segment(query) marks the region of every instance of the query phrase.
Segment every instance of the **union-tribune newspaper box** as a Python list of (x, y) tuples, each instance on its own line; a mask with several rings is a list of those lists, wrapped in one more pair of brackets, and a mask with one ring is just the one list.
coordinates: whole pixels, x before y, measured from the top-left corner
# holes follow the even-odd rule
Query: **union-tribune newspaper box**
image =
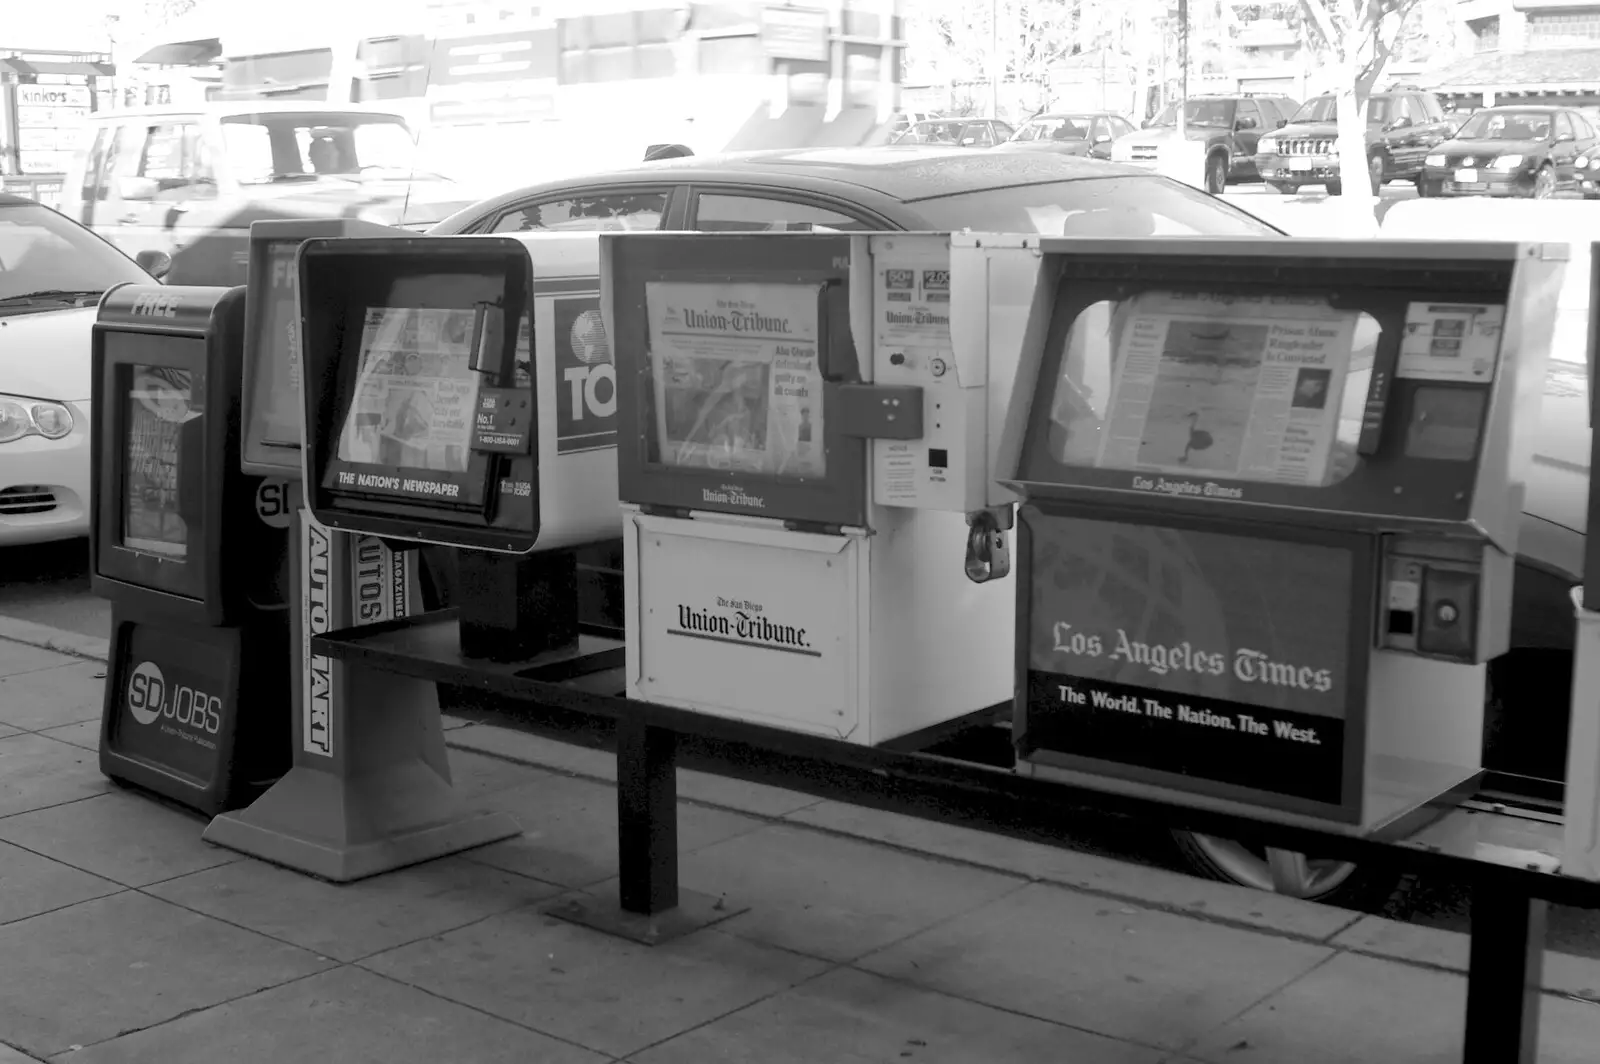
[(268, 483), (239, 469), (239, 415), (244, 289), (123, 285), (103, 298), (92, 342), (94, 432), (91, 567), (92, 589), (114, 603), (100, 755), (102, 771), (211, 814), (249, 800), (285, 771), (288, 758), (288, 715), (278, 700), (287, 690), (281, 656), (287, 652), (287, 515)]
[(988, 367), (983, 328), (959, 331), (952, 321), (958, 291), (948, 235), (740, 234), (602, 234), (602, 297), (616, 357), (619, 407), (618, 479), (625, 510), (628, 693), (632, 697), (869, 744), (885, 742), (1008, 700), (1013, 589), (1005, 556), (1008, 507), (991, 508), (987, 489)]
[(1444, 242), (1047, 240), (1000, 459), (1000, 479), (1019, 494), (1016, 744), (1026, 770), (1110, 790), (1144, 794), (1364, 833), (1399, 825), (1412, 812), (1474, 779), (1481, 765), (1485, 662), (1508, 649), (1513, 559), (1565, 248)]

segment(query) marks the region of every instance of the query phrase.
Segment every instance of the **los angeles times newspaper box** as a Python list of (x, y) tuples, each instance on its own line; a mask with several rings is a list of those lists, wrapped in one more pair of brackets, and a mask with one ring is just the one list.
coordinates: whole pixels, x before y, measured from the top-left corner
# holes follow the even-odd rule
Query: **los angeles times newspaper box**
[(114, 604), (100, 750), (101, 771), (211, 814), (250, 802), (288, 768), (288, 685), (283, 663), (288, 652), (287, 576), (288, 514), (262, 478), (244, 475), (239, 468), (239, 412), (245, 289), (130, 285), (113, 289), (103, 298), (93, 333), (93, 412), (91, 576), (93, 591)]
[[(504, 574), (481, 598), (465, 590), (460, 607), (461, 653), (503, 660), (580, 657), (574, 547), (619, 537), (615, 458), (610, 446), (575, 447), (562, 437), (557, 401), (565, 391), (541, 313), (540, 290), (554, 279), (595, 281), (595, 234), (431, 238), (314, 238), (300, 245), (298, 291), (306, 505), (319, 525), (339, 532), (459, 548), (464, 573)], [(467, 811), (452, 788), (433, 685), (344, 661), (344, 705), (320, 697), (316, 674), (302, 716), (302, 741), (292, 772), (250, 808), (213, 822), (207, 839), (334, 880), (349, 880), (518, 833), (509, 816)]]
[(1017, 691), (1013, 732), (1023, 770), (1095, 787), (1366, 835), (1411, 830), (1433, 803), (1477, 782), (1483, 741), (1484, 663), (1508, 650), (1513, 563), (1566, 247), (1408, 241), (1047, 240), (997, 468), (1002, 482), (1018, 494)]
[[(632, 697), (864, 744), (887, 743), (1009, 701), (1014, 591), (1005, 550), (1010, 507), (989, 505), (990, 400), (1014, 363), (988, 342), (989, 264), (976, 255), (957, 263), (945, 234), (601, 234), (602, 297), (618, 373), (620, 487), (626, 518), (627, 686)], [(1009, 283), (1031, 291), (1037, 257), (1023, 254)]]

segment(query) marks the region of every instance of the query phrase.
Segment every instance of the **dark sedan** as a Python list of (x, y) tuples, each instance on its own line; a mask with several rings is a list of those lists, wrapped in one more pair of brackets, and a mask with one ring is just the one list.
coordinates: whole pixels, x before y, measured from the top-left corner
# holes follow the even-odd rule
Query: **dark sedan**
[(428, 231), (433, 234), (600, 230), (794, 231), (959, 231), (1118, 236), (1155, 235), (1281, 235), (1280, 231), (1240, 209), (1179, 182), (1138, 168), (1052, 154), (976, 152), (947, 147), (895, 145), (873, 148), (810, 148), (685, 157), (552, 182), (506, 193), (454, 214)]
[(1025, 123), (1010, 140), (996, 147), (996, 151), (1048, 152), (1110, 160), (1111, 144), (1115, 138), (1137, 132), (1134, 126), (1122, 117), (1109, 112), (1083, 112), (1079, 113), (1052, 113), (1036, 115)]
[(1544, 199), (1563, 191), (1574, 191), (1589, 199), (1600, 195), (1600, 161), (1594, 158), (1600, 138), (1587, 118), (1578, 109), (1549, 106), (1505, 106), (1480, 110), (1465, 122), (1451, 139), (1439, 145), (1427, 156), (1420, 190), (1423, 195), (1480, 195)]

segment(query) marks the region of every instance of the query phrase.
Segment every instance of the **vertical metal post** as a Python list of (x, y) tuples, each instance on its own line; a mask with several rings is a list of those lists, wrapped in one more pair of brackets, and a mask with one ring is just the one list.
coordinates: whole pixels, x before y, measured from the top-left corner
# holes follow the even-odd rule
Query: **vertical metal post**
[(677, 837), (676, 734), (648, 726), (636, 717), (625, 715), (618, 721), (617, 736), (619, 863), (619, 899), (623, 912), (655, 916), (679, 906)]
[(1190, 34), (1188, 0), (1178, 0), (1178, 14), (1180, 25), (1180, 97), (1177, 116), (1177, 128), (1180, 139), (1186, 135), (1186, 112), (1189, 95), (1189, 77), (1190, 55), (1189, 50)]
[(1500, 886), (1474, 885), (1471, 898), (1471, 926), (1464, 1064), (1537, 1064), (1547, 902)]
[(990, 0), (991, 30), (991, 46), (989, 67), (990, 83), (989, 118), (999, 118), (999, 84), (1001, 75), (1000, 68), (1001, 58), (999, 48), (998, 17), (999, 11), (999, 0)]

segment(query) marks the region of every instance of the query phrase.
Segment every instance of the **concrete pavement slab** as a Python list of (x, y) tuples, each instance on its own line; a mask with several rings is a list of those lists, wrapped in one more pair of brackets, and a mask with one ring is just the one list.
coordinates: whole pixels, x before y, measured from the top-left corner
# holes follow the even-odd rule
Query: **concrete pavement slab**
[[(1378, 1061), (1403, 1061), (1407, 1064), (1459, 1064), (1462, 1054), (1467, 985), (1463, 977), (1350, 954), (1342, 954), (1211, 1032), (1186, 1052), (1210, 1064), (1366, 1064)], [(1541, 1006), (1540, 1064), (1594, 1064), (1600, 1044), (1600, 1006), (1547, 996)]]
[(41, 669), (48, 669), (72, 664), (81, 660), (71, 656), (42, 648), (0, 638), (0, 677), (7, 677)]
[(497, 726), (474, 723), (467, 727), (452, 730), (445, 739), (452, 750), (475, 750), (515, 759), (532, 765), (594, 779), (616, 782), (616, 761), (614, 753), (592, 747), (562, 743), (525, 732)]
[[(512, 813), (524, 828), (523, 836), (469, 851), (465, 856), (474, 861), (571, 888), (593, 885), (618, 874), (617, 792), (613, 785), (523, 768), (525, 784), (487, 796), (485, 805)], [(765, 822), (722, 810), (679, 804), (678, 827), (680, 853), (686, 853), (763, 827)]]
[(332, 884), (254, 860), (246, 860), (175, 879), (150, 888), (148, 893), (195, 911), (343, 961), (350, 961), (460, 927), (483, 918), (553, 897), (561, 888), (458, 858), (446, 858), (349, 884)]
[(749, 1005), (822, 973), (825, 963), (709, 930), (652, 948), (522, 909), (363, 960), (362, 966), (408, 984), (588, 1048), (616, 1056), (626, 1056)]
[(110, 1038), (325, 969), (332, 964), (314, 954), (129, 890), (0, 927), (0, 946), (0, 1040), (38, 1056), (48, 1056)]
[(101, 732), (101, 720), (96, 719), (74, 724), (40, 730), (42, 735), (86, 749), (98, 752)]
[(457, 750), (448, 750), (448, 755), (454, 789), (464, 800), (476, 804), (482, 804), (486, 797), (495, 793), (525, 784), (530, 778), (530, 766), (501, 758)]
[(1329, 948), (1096, 898), (1048, 884), (1034, 884), (858, 961), (858, 967), (975, 1001), (1122, 1039), (1153, 1044), (1176, 1052), (1310, 970), (1334, 954)]
[(4, 738), (13, 735), (20, 734), (23, 730), (6, 725), (0, 724), (0, 738)]
[(39, 1064), (40, 1058), (30, 1056), (3, 1044), (0, 1044), (0, 1064)]
[(0, 640), (56, 652), (60, 655), (103, 661), (109, 658), (109, 640), (104, 634), (90, 635), (7, 615), (0, 615)]
[(799, 828), (777, 825), (712, 846), (684, 857), (679, 875), (683, 887), (752, 907), (718, 927), (725, 932), (835, 962), (850, 960), (1010, 893), (1024, 884), (1017, 877), (942, 861)]
[(181, 1017), (158, 1026), (53, 1058), (62, 1064), (278, 1064), (325, 1061), (335, 1064), (440, 1064), (446, 1062), (488, 1064), (600, 1064), (607, 1058), (356, 968), (344, 967)]
[(782, 788), (682, 768), (678, 774), (678, 793), (680, 798), (738, 810), (765, 817), (779, 817), (814, 805), (821, 800), (814, 796)]
[(1043, 1061), (1094, 1064), (1156, 1064), (1165, 1058), (1161, 1051), (998, 1010), (859, 971), (839, 969), (630, 1057), (629, 1064), (836, 1064), (904, 1059), (915, 1064), (1038, 1064)]
[(98, 662), (77, 661), (67, 664), (0, 677), (0, 722), (31, 731), (101, 719), (103, 708), (106, 665)]
[(1358, 913), (1146, 866), (910, 816), (831, 801), (825, 801), (787, 815), (786, 820), (1015, 873), (1032, 878), (1136, 900), (1141, 903), (1248, 926), (1257, 926), (1319, 940), (1328, 938), (1359, 920)]
[[(1333, 944), (1349, 950), (1421, 964), (1431, 965), (1462, 973), (1467, 970), (1471, 939), (1464, 934), (1424, 925), (1408, 924), (1373, 916), (1366, 916), (1332, 940)], [(1600, 962), (1547, 949), (1544, 960), (1543, 987), (1554, 992), (1600, 999)], [(1600, 1041), (1600, 1029), (1595, 1035)]]
[(121, 885), (16, 846), (0, 841), (0, 925), (118, 892), (123, 889)]
[(108, 792), (113, 786), (99, 771), (97, 753), (38, 734), (25, 733), (0, 739), (0, 818), (90, 797)]
[(45, 808), (0, 819), (0, 839), (129, 887), (139, 887), (240, 860), (237, 853), (205, 843), (201, 838), (207, 819), (131, 791), (113, 791), (81, 801)]

